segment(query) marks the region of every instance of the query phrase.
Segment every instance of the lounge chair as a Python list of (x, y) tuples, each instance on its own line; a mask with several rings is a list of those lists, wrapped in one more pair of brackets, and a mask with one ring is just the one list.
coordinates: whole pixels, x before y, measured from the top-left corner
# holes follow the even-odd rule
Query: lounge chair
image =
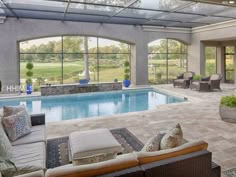
[(220, 87), (220, 83), (223, 77), (222, 78), (222, 74), (212, 74), (210, 77), (202, 78), (201, 81), (197, 81), (191, 82), (190, 87), (191, 89), (195, 89), (199, 91), (206, 91), (206, 92), (210, 91), (214, 91), (216, 89), (222, 91)]
[(191, 71), (187, 71), (189, 72), (186, 72), (179, 76), (176, 77), (178, 78), (173, 80), (173, 85), (174, 87), (179, 86), (185, 88), (189, 88), (190, 84), (191, 81), (195, 74), (195, 73)]

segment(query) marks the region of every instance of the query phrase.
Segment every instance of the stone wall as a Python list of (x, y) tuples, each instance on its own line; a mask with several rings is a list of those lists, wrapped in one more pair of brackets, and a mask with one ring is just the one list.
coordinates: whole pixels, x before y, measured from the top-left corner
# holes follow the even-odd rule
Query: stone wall
[(88, 84), (83, 85), (79, 84), (75, 84), (61, 85), (41, 86), (41, 95), (43, 96), (56, 95), (73, 94), (78, 93), (97, 92), (101, 92), (118, 90), (122, 90), (122, 83), (120, 82), (116, 82), (118, 83), (106, 83)]

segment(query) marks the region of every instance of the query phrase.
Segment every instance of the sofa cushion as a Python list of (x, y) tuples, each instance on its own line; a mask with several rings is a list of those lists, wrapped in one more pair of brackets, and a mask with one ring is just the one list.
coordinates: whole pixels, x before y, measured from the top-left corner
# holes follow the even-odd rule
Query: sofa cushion
[(158, 134), (149, 139), (142, 149), (141, 151), (150, 152), (156, 151), (160, 150), (160, 143), (163, 136), (162, 135), (158, 133)]
[(31, 132), (30, 127), (29, 123), (28, 125), (27, 114), (26, 116), (25, 111), (21, 111), (13, 115), (6, 117), (4, 116), (2, 120), (2, 122), (3, 124), (7, 135), (10, 140), (10, 141), (14, 141), (30, 133)]
[(38, 171), (36, 171), (34, 172), (21, 175), (15, 177), (44, 177), (44, 171), (42, 170)]
[(133, 167), (138, 166), (138, 161), (136, 155), (132, 153), (128, 154), (120, 155), (115, 159), (114, 159), (102, 162), (92, 164), (76, 166), (68, 165), (63, 167), (63, 166), (52, 169), (48, 169), (45, 176), (48, 177), (79, 177), (77, 176), (85, 177), (89, 177), (96, 176), (113, 172), (126, 169)]
[(171, 149), (167, 149), (153, 152), (136, 152), (140, 165), (141, 165), (154, 162), (179, 156), (184, 155), (195, 152), (207, 149), (208, 145), (206, 142), (198, 140), (199, 141), (189, 142), (182, 145)]
[(165, 134), (161, 140), (160, 147), (161, 150), (166, 149), (168, 149), (176, 147), (182, 144), (183, 140), (183, 134), (180, 124), (177, 124), (174, 128), (170, 130)]
[(46, 142), (45, 125), (41, 125), (37, 126), (32, 126), (31, 131), (30, 135), (29, 133), (28, 135), (16, 140), (17, 141), (12, 142), (13, 147), (14, 146), (16, 145), (27, 144), (39, 142)]
[(7, 136), (1, 123), (0, 124), (0, 156), (8, 159), (12, 157), (12, 147), (10, 142)]
[(29, 165), (41, 168), (41, 169), (45, 169), (46, 165), (46, 146), (44, 142), (37, 142), (39, 143), (26, 144), (22, 145), (12, 146), (13, 151), (13, 156), (11, 160), (15, 163), (16, 166), (27, 166)]
[(27, 120), (30, 126), (32, 126), (31, 122), (31, 118), (29, 114), (26, 109), (25, 105), (20, 105), (18, 106), (3, 106), (3, 116), (6, 117), (10, 116), (22, 111), (25, 111), (26, 117), (27, 115)]

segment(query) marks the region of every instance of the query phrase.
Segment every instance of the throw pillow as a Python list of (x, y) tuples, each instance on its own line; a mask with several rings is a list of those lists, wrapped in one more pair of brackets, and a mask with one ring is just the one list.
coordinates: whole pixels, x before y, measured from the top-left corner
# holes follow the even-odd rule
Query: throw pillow
[(31, 127), (32, 127), (31, 118), (26, 109), (25, 105), (20, 105), (18, 106), (4, 106), (3, 109), (3, 116), (6, 117), (13, 115), (21, 111), (25, 111), (26, 117), (27, 115), (28, 122), (30, 126)]
[(7, 136), (1, 123), (0, 124), (0, 156), (6, 158), (7, 158), (7, 159), (12, 157), (12, 147), (10, 142)]
[(10, 141), (14, 141), (30, 133), (31, 132), (30, 128), (31, 129), (28, 123), (28, 117), (25, 113), (25, 111), (20, 111), (22, 112), (18, 112), (17, 114), (6, 117), (5, 118), (4, 116), (2, 121), (7, 135), (10, 140)]
[(158, 133), (158, 134), (149, 139), (142, 149), (141, 151), (150, 152), (156, 151), (160, 150), (160, 144), (162, 137), (162, 135)]
[(166, 149), (168, 149), (176, 147), (182, 144), (183, 140), (183, 134), (180, 124), (177, 124), (174, 128), (168, 131), (163, 137), (160, 144), (160, 148), (161, 150)]

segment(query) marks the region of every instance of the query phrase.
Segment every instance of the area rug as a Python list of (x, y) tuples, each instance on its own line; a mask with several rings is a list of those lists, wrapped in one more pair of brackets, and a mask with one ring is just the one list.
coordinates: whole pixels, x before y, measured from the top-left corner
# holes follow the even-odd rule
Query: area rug
[(223, 172), (227, 177), (236, 177), (236, 168), (232, 168), (234, 169), (227, 170)]
[[(47, 145), (47, 168), (52, 168), (68, 164), (70, 163), (69, 156), (69, 150), (68, 143), (69, 137), (64, 137), (60, 138), (48, 140)], [(113, 135), (122, 146), (124, 148), (124, 152), (122, 153), (129, 153), (135, 151), (139, 151), (143, 148), (143, 143), (134, 136), (128, 129), (124, 128), (119, 128), (121, 129), (116, 129), (110, 130)]]

